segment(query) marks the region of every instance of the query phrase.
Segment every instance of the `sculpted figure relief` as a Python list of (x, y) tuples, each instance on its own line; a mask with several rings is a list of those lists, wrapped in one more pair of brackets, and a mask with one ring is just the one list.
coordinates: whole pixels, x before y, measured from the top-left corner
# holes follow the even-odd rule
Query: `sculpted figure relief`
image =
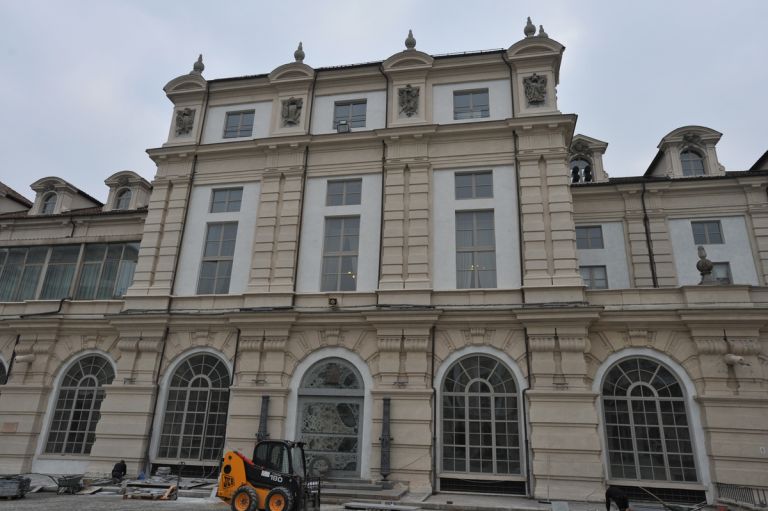
[(282, 108), (282, 127), (291, 127), (299, 125), (303, 103), (303, 99), (291, 97), (287, 100), (283, 101)]
[(528, 104), (533, 105), (544, 103), (546, 99), (547, 76), (537, 75), (535, 72), (534, 74), (523, 79), (525, 93)]
[(185, 108), (176, 112), (176, 135), (185, 135), (190, 133), (192, 129), (194, 121), (195, 113), (195, 109)]
[(399, 89), (398, 93), (400, 112), (404, 114), (408, 117), (415, 115), (418, 111), (419, 91), (418, 87), (414, 88), (410, 83), (404, 88)]

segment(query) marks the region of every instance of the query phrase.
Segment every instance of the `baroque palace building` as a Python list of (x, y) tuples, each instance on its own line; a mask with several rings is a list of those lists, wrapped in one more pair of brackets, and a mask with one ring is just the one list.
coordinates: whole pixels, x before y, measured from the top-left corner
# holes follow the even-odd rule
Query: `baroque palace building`
[(201, 56), (190, 73), (171, 80), (164, 89), (173, 106), (167, 142), (148, 151), (158, 170), (151, 185), (132, 171), (119, 172), (106, 180), (110, 195), (104, 205), (57, 176), (36, 181), (34, 203), (4, 186), (0, 191), (0, 379), (0, 452), (0, 472), (103, 473), (122, 457), (133, 474), (151, 465), (181, 465), (191, 471), (215, 473), (225, 447), (250, 453), (258, 436), (307, 441), (311, 473), (329, 477), (407, 482), (412, 490), (504, 492), (562, 499), (599, 499), (605, 484), (652, 488), (673, 497), (714, 499), (723, 483), (768, 487), (768, 152), (750, 170), (726, 171), (717, 157), (718, 131), (694, 125), (675, 129), (662, 139), (644, 177), (609, 178), (601, 162), (608, 143), (575, 133), (576, 115), (559, 112), (556, 93), (564, 47), (528, 22), (524, 38), (507, 49), (432, 56), (419, 51), (410, 33), (403, 50), (380, 62), (314, 69), (305, 63), (301, 44), (293, 61), (266, 74), (206, 80)]

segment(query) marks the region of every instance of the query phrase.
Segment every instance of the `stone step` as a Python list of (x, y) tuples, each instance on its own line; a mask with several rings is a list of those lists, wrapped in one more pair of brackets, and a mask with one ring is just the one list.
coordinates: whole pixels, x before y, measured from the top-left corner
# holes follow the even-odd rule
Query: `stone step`
[(348, 502), (344, 504), (344, 508), (352, 510), (381, 511), (420, 511), (422, 508), (410, 505), (403, 505), (391, 503), (360, 502), (359, 502)]
[(354, 489), (361, 490), (376, 491), (384, 489), (381, 483), (367, 482), (329, 481), (324, 480), (322, 483), (322, 489)]
[(335, 504), (344, 503), (350, 501), (367, 501), (378, 502), (399, 501), (408, 491), (407, 485), (397, 484), (391, 489), (370, 490), (339, 488), (341, 489), (322, 487), (321, 493), (321, 502), (328, 504)]

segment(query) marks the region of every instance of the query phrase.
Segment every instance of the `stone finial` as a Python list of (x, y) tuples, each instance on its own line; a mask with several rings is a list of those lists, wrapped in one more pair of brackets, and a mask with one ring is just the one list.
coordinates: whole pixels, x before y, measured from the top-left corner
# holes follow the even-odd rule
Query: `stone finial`
[(294, 57), (296, 62), (303, 63), (303, 61), (305, 57), (305, 52), (303, 51), (303, 47), (302, 42), (299, 42), (297, 50), (294, 53)]
[(525, 25), (524, 31), (525, 37), (531, 37), (535, 35), (536, 30), (535, 26), (532, 22), (530, 17), (528, 17), (527, 20), (526, 27)]
[(708, 259), (704, 247), (700, 245), (698, 248), (698, 254), (699, 260), (696, 264), (696, 267), (702, 276), (699, 285), (717, 285), (718, 283), (711, 274), (714, 267), (713, 263)]
[(547, 38), (548, 36), (543, 27), (543, 25), (541, 25), (540, 24), (539, 29), (538, 37), (542, 37)]
[(202, 54), (199, 54), (199, 56), (195, 63), (193, 65), (193, 69), (191, 73), (192, 74), (202, 74), (202, 71), (203, 73), (205, 67), (203, 63), (203, 59)]
[(405, 44), (406, 48), (410, 50), (415, 48), (416, 44), (416, 40), (414, 37), (411, 29), (409, 29), (409, 32), (407, 37), (405, 41)]

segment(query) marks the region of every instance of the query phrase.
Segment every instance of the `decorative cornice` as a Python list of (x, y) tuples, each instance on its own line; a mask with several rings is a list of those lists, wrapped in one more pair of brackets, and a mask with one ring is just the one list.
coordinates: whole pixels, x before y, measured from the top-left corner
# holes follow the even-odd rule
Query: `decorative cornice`
[(288, 338), (287, 336), (268, 336), (264, 338), (263, 349), (266, 352), (284, 352), (287, 344)]
[(426, 335), (421, 336), (406, 336), (404, 340), (404, 350), (407, 352), (424, 352), (428, 351), (430, 337)]
[(578, 352), (585, 353), (589, 351), (591, 345), (588, 337), (576, 336), (558, 336), (558, 340), (561, 352)]
[(551, 335), (530, 335), (529, 340), (531, 351), (536, 352), (541, 352), (554, 351), (555, 347), (555, 339), (553, 334)]
[(380, 352), (396, 352), (400, 351), (401, 345), (401, 336), (389, 335), (381, 335), (377, 337), (378, 344), (378, 348)]
[(724, 354), (728, 352), (728, 347), (725, 341), (721, 338), (714, 337), (710, 338), (698, 338), (694, 338), (694, 343), (699, 354), (715, 355), (720, 354)]

